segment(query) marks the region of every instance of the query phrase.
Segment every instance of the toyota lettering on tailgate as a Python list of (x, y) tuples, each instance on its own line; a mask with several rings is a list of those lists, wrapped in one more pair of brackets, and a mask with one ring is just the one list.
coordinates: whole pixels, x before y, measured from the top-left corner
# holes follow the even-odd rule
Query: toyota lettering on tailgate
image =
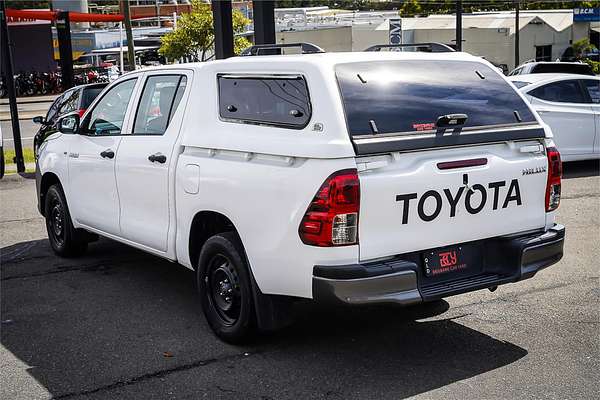
[[(449, 205), (449, 217), (455, 217), (457, 206), (460, 201), (464, 201), (464, 206), (468, 213), (473, 214), (477, 214), (485, 208), (488, 200), (488, 193), (492, 203), (492, 209), (496, 210), (500, 207), (504, 209), (513, 203), (517, 206), (521, 206), (522, 202), (518, 179), (513, 179), (508, 185), (507, 190), (503, 189), (507, 186), (507, 181), (498, 181), (488, 183), (487, 187), (481, 184), (468, 185), (462, 186), (454, 191), (448, 188), (443, 189), (443, 194), (435, 190), (429, 190), (425, 192), (420, 196), (416, 193), (401, 194), (396, 196), (396, 200), (402, 204), (403, 209), (402, 224), (407, 224), (409, 221), (409, 216), (411, 201), (418, 199), (417, 206), (417, 214), (422, 221), (429, 222), (434, 220), (440, 215), (444, 201)], [(433, 199), (435, 206), (434, 211), (428, 214), (425, 209), (425, 203), (429, 198)], [(481, 196), (474, 196), (477, 191)]]

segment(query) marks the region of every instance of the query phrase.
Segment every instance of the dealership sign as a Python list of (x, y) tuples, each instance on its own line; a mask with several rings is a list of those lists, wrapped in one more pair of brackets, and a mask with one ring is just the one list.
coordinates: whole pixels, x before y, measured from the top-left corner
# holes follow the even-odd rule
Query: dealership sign
[(402, 36), (402, 24), (401, 19), (397, 18), (398, 19), (389, 19), (389, 43), (393, 45), (401, 44), (403, 43)]
[(573, 11), (573, 20), (576, 22), (581, 22), (600, 21), (600, 8), (575, 8)]

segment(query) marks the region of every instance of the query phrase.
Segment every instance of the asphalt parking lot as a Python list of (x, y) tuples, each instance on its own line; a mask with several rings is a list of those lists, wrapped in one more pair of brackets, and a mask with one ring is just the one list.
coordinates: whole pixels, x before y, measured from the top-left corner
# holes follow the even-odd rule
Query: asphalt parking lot
[(324, 309), (312, 304), (301, 304), (296, 308), (297, 322), (288, 329), (259, 338), (250, 345), (236, 347), (222, 343), (213, 336), (203, 318), (195, 292), (191, 271), (109, 240), (96, 242), (84, 258), (68, 260), (54, 257), (47, 242), (43, 221), (35, 209), (35, 181), (12, 176), (0, 181), (1, 314), (0, 389), (1, 399), (342, 399), (395, 399), (411, 397), (422, 399), (590, 399), (599, 397), (600, 365), (600, 178), (597, 163), (567, 164), (558, 220), (567, 227), (565, 256), (561, 262), (528, 281), (504, 286), (492, 293), (486, 290), (454, 297), (441, 302), (409, 308), (347, 309)]

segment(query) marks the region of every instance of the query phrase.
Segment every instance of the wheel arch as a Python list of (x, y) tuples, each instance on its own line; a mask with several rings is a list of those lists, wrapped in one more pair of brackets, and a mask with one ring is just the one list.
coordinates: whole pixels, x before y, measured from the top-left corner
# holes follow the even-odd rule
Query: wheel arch
[(230, 218), (220, 212), (207, 210), (196, 212), (194, 216), (190, 227), (188, 248), (191, 266), (195, 269), (202, 247), (211, 236), (221, 233), (228, 232), (233, 232), (241, 239), (237, 230)]
[(58, 184), (62, 186), (60, 179), (55, 173), (51, 172), (47, 172), (42, 175), (40, 183), (39, 201), (40, 207), (39, 206), (40, 212), (44, 217), (45, 209), (44, 205), (45, 203), (45, 197), (49, 188), (54, 184)]

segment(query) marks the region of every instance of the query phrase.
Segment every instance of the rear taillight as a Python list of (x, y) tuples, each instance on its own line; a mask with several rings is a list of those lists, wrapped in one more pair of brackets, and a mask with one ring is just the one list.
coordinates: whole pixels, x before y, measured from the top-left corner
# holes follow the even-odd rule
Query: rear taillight
[(87, 109), (79, 109), (78, 112), (80, 118), (82, 117), (86, 110)]
[(322, 185), (313, 199), (306, 212), (299, 227), (299, 234), (303, 243), (310, 245), (326, 247), (358, 244), (358, 221), (360, 201), (360, 188), (357, 169), (347, 169), (335, 173), (328, 177)]
[(560, 203), (561, 189), (562, 165), (559, 151), (554, 147), (547, 147), (548, 171), (548, 176), (547, 181), (545, 202), (546, 206), (546, 211), (549, 212), (557, 209)]

